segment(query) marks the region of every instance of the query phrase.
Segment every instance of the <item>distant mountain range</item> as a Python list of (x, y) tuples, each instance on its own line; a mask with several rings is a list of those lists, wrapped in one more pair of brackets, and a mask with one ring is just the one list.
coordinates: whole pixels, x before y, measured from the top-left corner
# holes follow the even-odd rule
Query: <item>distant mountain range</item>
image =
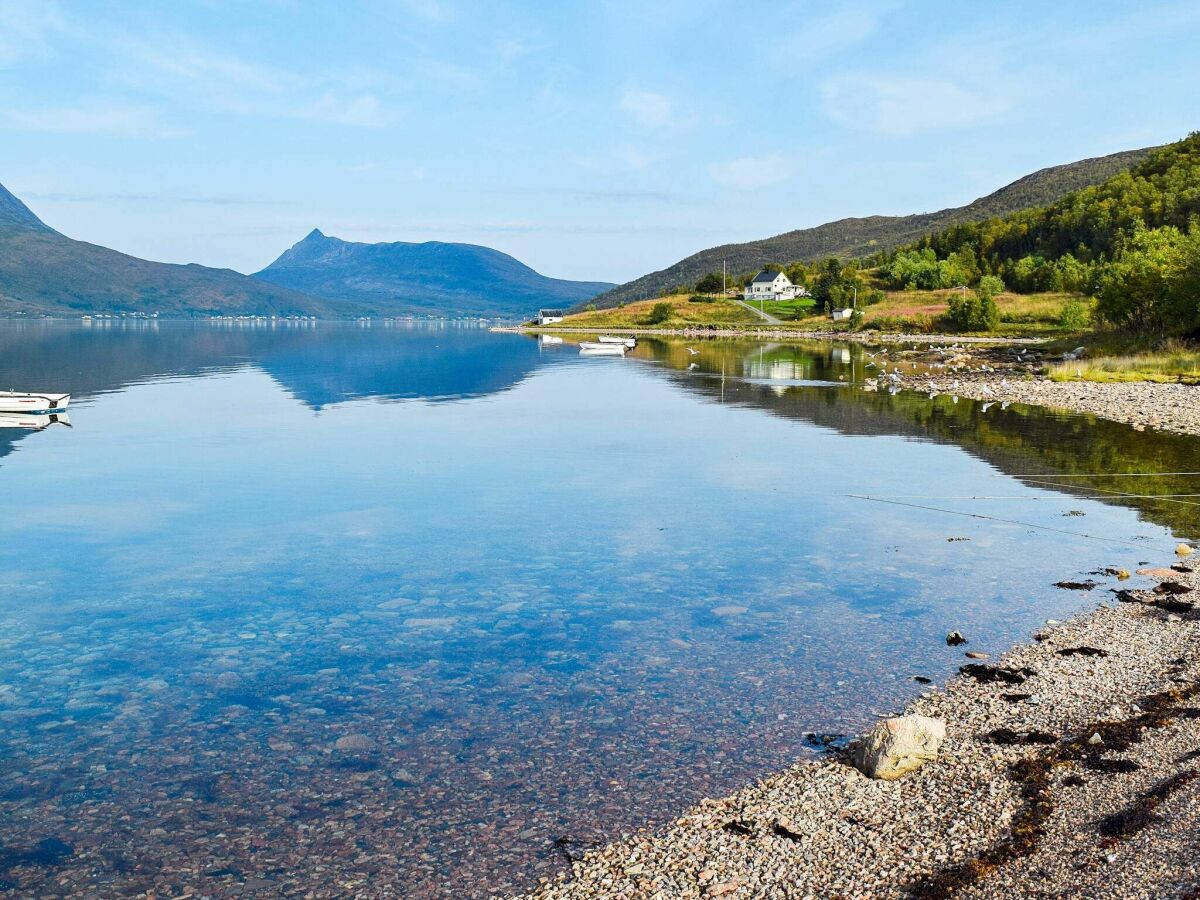
[(334, 302), (349, 301), (384, 314), (439, 315), (450, 309), (459, 314), (489, 317), (526, 317), (545, 307), (566, 307), (589, 299), (616, 286), (610, 283), (562, 280), (544, 276), (507, 254), (480, 245), (434, 242), (359, 243), (344, 241), (315, 229), (254, 277)]
[(485, 247), (464, 244), (430, 243), (359, 244), (342, 241), (315, 230), (255, 277), (194, 264), (178, 265), (147, 261), (100, 246), (71, 239), (47, 226), (18, 198), (0, 184), (0, 316), (25, 315), (75, 316), (86, 313), (156, 313), (164, 317), (228, 315), (315, 315), (326, 318), (380, 315), (527, 317), (542, 307), (569, 306), (613, 287), (612, 283), (567, 281), (545, 277), (510, 256)]
[(329, 316), (343, 314), (336, 305), (232, 271), (195, 265), (176, 265), (143, 260), (100, 246), (68, 238), (44, 224), (26, 205), (0, 184), (0, 316), (19, 314), (79, 315), (83, 313), (156, 312), (163, 316), (270, 314), (280, 315), (309, 314)]
[(815, 227), (793, 231), (763, 240), (720, 246), (698, 252), (668, 267), (626, 283), (592, 300), (600, 309), (659, 295), (664, 289), (693, 284), (708, 272), (721, 272), (723, 259), (730, 273), (743, 274), (758, 270), (765, 264), (815, 260), (832, 256), (847, 258), (867, 255), (879, 250), (897, 248), (955, 224), (983, 221), (1023, 209), (1051, 203), (1074, 191), (1100, 183), (1142, 161), (1154, 148), (1143, 148), (1047, 168), (1035, 172), (965, 206), (906, 216), (874, 216), (842, 219)]

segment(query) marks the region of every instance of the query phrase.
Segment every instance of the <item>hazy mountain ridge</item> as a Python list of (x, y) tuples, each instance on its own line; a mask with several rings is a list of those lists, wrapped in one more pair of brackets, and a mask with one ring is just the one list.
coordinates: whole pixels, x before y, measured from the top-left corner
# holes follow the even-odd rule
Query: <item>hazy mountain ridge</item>
[(964, 206), (905, 216), (875, 216), (846, 218), (807, 229), (800, 229), (757, 241), (723, 245), (698, 252), (666, 268), (626, 283), (592, 300), (600, 308), (659, 295), (664, 288), (692, 284), (708, 272), (721, 271), (723, 259), (730, 274), (744, 274), (770, 263), (817, 260), (828, 256), (855, 257), (912, 243), (931, 233), (959, 223), (981, 221), (1031, 207), (1048, 204), (1082, 188), (1098, 184), (1142, 161), (1154, 148), (1142, 148), (1040, 169)]
[(546, 277), (508, 254), (481, 245), (435, 242), (358, 243), (327, 236), (316, 228), (254, 277), (332, 301), (351, 301), (384, 314), (442, 314), (451, 309), (454, 314), (496, 317), (526, 317), (541, 307), (566, 306), (589, 299), (614, 286), (610, 283), (573, 281)]
[(192, 264), (181, 265), (147, 261), (111, 249), (70, 238), (48, 227), (21, 201), (0, 185), (0, 315), (79, 315), (85, 313), (139, 313), (169, 316), (274, 314), (279, 315), (317, 314), (338, 315), (344, 312), (323, 301), (228, 270)]

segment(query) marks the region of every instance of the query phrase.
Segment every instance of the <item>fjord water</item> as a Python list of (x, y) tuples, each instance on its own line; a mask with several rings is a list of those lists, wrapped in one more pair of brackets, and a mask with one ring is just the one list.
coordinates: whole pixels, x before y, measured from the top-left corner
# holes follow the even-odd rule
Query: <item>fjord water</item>
[(999, 652), (1051, 617), (1063, 617), (1110, 595), (1053, 588), (1104, 567), (1163, 560), (1176, 538), (1197, 535), (1194, 505), (1107, 493), (1188, 493), (1196, 479), (1061, 479), (1063, 473), (1200, 471), (1193, 441), (1045, 411), (860, 390), (866, 360), (859, 348), (708, 343), (645, 343), (628, 359), (579, 359), (574, 347), (455, 325), (203, 324), (0, 325), (0, 385), (74, 391), (70, 428), (0, 432), (0, 888), (18, 895), (277, 892), (460, 897), (505, 893), (562, 867), (568, 855), (809, 756), (805, 734), (855, 732), (915, 694), (914, 674), (946, 678), (963, 660), (942, 638), (952, 627), (969, 635), (971, 649)]

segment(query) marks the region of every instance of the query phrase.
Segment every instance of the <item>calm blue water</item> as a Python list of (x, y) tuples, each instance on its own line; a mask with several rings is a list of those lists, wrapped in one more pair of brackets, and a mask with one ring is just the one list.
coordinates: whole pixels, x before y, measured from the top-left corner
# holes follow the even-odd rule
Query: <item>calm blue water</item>
[[(1031, 410), (861, 392), (859, 350), (706, 343), (695, 357), (680, 344), (645, 343), (630, 359), (580, 359), (573, 347), (461, 327), (159, 325), (100, 328), (25, 323), (0, 326), (0, 384), (74, 390), (70, 428), (0, 429), (0, 887), (19, 895), (232, 894), (248, 889), (478, 896), (516, 888), (564, 863), (557, 837), (585, 845), (670, 815), (807, 755), (806, 732), (854, 732), (919, 691), (912, 674), (947, 677), (963, 660), (941, 640), (950, 627), (965, 632), (973, 649), (1000, 651), (1041, 624), (1104, 598), (1050, 586), (1094, 569), (1166, 558), (1177, 536), (1195, 532), (1191, 507), (1047, 488), (1031, 475), (1071, 471), (1200, 470), (1196, 442)], [(853, 492), (1013, 520), (1008, 524), (847, 497)]]

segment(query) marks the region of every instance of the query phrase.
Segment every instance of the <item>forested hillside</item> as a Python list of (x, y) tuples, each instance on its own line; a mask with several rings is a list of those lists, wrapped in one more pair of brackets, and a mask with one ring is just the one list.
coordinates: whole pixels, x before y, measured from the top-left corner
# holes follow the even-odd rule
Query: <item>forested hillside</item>
[(707, 273), (721, 270), (724, 260), (730, 273), (737, 275), (753, 274), (770, 263), (783, 264), (833, 257), (854, 258), (912, 243), (924, 236), (962, 222), (978, 222), (1024, 208), (1052, 202), (1075, 190), (1097, 184), (1141, 161), (1151, 150), (1147, 148), (1118, 153), (1039, 170), (967, 205), (935, 212), (903, 216), (875, 216), (845, 219), (752, 242), (725, 245), (701, 251), (665, 269), (641, 277), (609, 291), (590, 301), (601, 308), (655, 296), (673, 287), (690, 286)]
[(1156, 150), (1131, 169), (1044, 206), (972, 223), (957, 224), (931, 234), (910, 247), (882, 256), (882, 271), (893, 287), (942, 288), (998, 276), (1008, 289), (1023, 292), (1051, 290), (1087, 293), (1097, 297), (1097, 315), (1108, 324), (1151, 335), (1190, 334), (1200, 330), (1200, 132)]

